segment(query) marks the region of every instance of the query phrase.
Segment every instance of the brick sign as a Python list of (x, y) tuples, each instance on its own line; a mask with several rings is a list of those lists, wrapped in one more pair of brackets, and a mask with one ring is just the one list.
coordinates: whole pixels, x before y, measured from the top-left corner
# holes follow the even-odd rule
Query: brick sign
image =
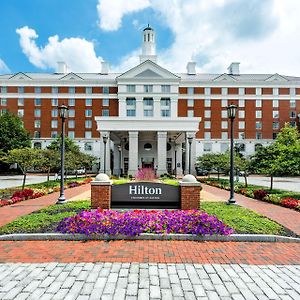
[(180, 190), (179, 186), (175, 186), (166, 184), (147, 182), (133, 182), (131, 183), (121, 184), (112, 186), (112, 198), (111, 203), (112, 207), (122, 207), (122, 205), (125, 207), (144, 207), (142, 206), (165, 207), (176, 208), (180, 207)]

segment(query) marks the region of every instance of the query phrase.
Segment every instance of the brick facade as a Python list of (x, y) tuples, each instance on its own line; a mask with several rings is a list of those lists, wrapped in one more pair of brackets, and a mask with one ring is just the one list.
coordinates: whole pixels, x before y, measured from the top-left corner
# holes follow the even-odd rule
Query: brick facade
[(106, 183), (92, 182), (91, 185), (91, 208), (94, 209), (100, 208), (103, 209), (110, 209), (111, 199), (111, 183)]
[(201, 188), (200, 183), (191, 184), (189, 183), (181, 183), (181, 209), (184, 210), (189, 210), (196, 209), (196, 210), (200, 208), (200, 194)]

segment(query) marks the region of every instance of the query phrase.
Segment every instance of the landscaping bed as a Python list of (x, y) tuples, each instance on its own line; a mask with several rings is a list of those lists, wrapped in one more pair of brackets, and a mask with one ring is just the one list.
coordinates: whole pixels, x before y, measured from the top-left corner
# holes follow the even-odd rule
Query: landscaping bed
[[(273, 189), (271, 190), (261, 186), (249, 185), (246, 187), (241, 183), (235, 183), (234, 190), (235, 192), (257, 200), (259, 200), (267, 202), (296, 210), (296, 211), (300, 211), (300, 193), (295, 192), (291, 192), (283, 190)], [(200, 180), (201, 182), (209, 185), (227, 190), (230, 190), (230, 185), (229, 180), (225, 179), (207, 178), (201, 178)]]

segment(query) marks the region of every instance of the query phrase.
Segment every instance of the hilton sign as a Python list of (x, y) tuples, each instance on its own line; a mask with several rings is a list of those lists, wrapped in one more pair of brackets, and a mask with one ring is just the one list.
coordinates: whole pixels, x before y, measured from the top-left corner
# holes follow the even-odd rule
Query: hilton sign
[(179, 186), (175, 186), (166, 184), (147, 182), (136, 182), (130, 183), (117, 185), (113, 185), (112, 190), (112, 201), (111, 203), (112, 207), (129, 207), (129, 206), (136, 207), (142, 207), (143, 205), (149, 207), (166, 207), (175, 208), (180, 206), (180, 193)]

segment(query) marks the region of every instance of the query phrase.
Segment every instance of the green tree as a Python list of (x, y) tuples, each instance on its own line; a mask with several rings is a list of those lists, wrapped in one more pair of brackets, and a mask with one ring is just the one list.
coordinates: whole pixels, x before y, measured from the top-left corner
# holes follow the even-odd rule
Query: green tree
[(23, 174), (23, 180), (22, 189), (24, 189), (26, 180), (26, 177), (28, 170), (38, 166), (39, 164), (39, 151), (41, 150), (30, 148), (24, 148), (20, 149), (17, 149), (9, 150), (7, 154), (1, 158), (3, 161), (10, 164), (15, 163), (17, 163)]
[(6, 153), (10, 150), (22, 148), (31, 146), (30, 137), (29, 133), (23, 128), (22, 120), (15, 115), (9, 112), (6, 112), (0, 116), (0, 150)]
[[(79, 153), (80, 151), (79, 146), (75, 144), (75, 142), (71, 139), (69, 137), (65, 136), (65, 150), (66, 152), (70, 151), (74, 153)], [(58, 151), (60, 151), (61, 143), (61, 137), (57, 137), (56, 139), (51, 142), (51, 144), (46, 148), (48, 149)]]

